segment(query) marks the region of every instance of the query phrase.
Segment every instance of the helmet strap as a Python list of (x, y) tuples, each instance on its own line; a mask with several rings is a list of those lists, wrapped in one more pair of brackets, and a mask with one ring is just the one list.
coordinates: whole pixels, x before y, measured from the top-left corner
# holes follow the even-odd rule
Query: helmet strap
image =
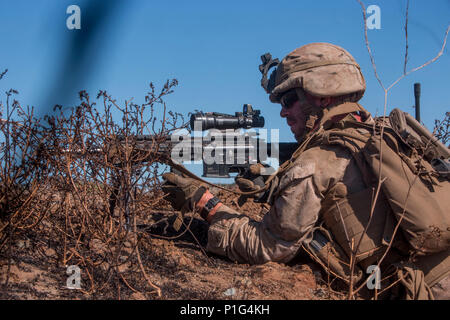
[(308, 132), (314, 129), (314, 127), (318, 119), (318, 115), (314, 114), (310, 114), (306, 122), (306, 131), (308, 131)]
[[(305, 124), (305, 128), (304, 132), (300, 138), (299, 136), (300, 141), (302, 141), (308, 138), (311, 134), (317, 127), (318, 122), (321, 118), (323, 114), (322, 108), (311, 105), (308, 109), (309, 110), (305, 110), (307, 115), (307, 119)], [(296, 88), (296, 92), (299, 99), (303, 101), (307, 99), (306, 98), (305, 94), (301, 88)]]

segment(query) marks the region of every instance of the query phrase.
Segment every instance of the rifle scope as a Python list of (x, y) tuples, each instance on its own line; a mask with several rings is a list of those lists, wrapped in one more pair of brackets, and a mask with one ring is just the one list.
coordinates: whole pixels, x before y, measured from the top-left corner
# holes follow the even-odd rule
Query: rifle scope
[(243, 112), (236, 112), (234, 116), (233, 115), (211, 112), (206, 113), (200, 112), (191, 115), (190, 124), (192, 130), (197, 129), (204, 131), (212, 128), (221, 130), (226, 129), (237, 129), (242, 128), (246, 129), (253, 128), (259, 128), (264, 127), (264, 117), (260, 116), (260, 110), (254, 110), (250, 104), (244, 104), (243, 108)]

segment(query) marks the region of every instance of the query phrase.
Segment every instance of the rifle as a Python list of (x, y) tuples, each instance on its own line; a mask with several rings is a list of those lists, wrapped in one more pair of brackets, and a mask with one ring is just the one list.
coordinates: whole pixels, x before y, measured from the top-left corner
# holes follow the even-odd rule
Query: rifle
[[(110, 137), (102, 146), (93, 145), (77, 150), (64, 150), (64, 152), (83, 157), (88, 155), (101, 165), (105, 165), (105, 158), (108, 163), (116, 168), (113, 180), (113, 190), (109, 198), (110, 214), (113, 214), (122, 188), (126, 222), (129, 226), (128, 215), (128, 204), (131, 198), (131, 193), (135, 188), (131, 183), (130, 174), (135, 175), (145, 164), (160, 163), (169, 164), (173, 162), (183, 163), (191, 161), (201, 161), (203, 165), (203, 177), (210, 178), (230, 178), (230, 173), (245, 174), (252, 164), (263, 163), (269, 158), (277, 158), (280, 164), (288, 160), (299, 144), (286, 142), (277, 143), (275, 142), (269, 143), (256, 132), (247, 131), (242, 134), (242, 129), (264, 128), (264, 119), (261, 115), (259, 110), (254, 110), (250, 104), (244, 104), (242, 112), (237, 112), (233, 115), (221, 113), (199, 112), (192, 114), (190, 120), (190, 130), (187, 134), (175, 133), (166, 136), (160, 135), (134, 135)], [(194, 135), (201, 132), (203, 136)], [(207, 135), (203, 134), (208, 130)]]
[[(195, 153), (190, 155), (192, 159), (201, 160), (203, 164), (203, 177), (214, 178), (230, 178), (230, 173), (236, 173), (241, 175), (249, 170), (250, 165), (267, 161), (268, 158), (277, 158), (280, 164), (288, 160), (292, 154), (298, 147), (298, 143), (276, 142), (268, 143), (265, 139), (258, 137), (258, 132), (246, 132), (242, 133), (239, 129), (263, 128), (265, 122), (259, 110), (254, 110), (250, 104), (244, 104), (243, 108), (243, 112), (236, 112), (234, 116), (221, 113), (204, 113), (200, 112), (191, 115), (190, 124), (191, 130), (195, 132), (209, 130), (208, 134), (202, 138), (201, 145), (198, 137), (187, 139), (187, 144), (191, 143), (194, 147), (190, 149)], [(173, 147), (172, 159), (178, 150), (177, 146)], [(198, 146), (202, 145), (201, 152)], [(179, 146), (183, 146), (183, 141)]]
[[(260, 110), (254, 110), (250, 104), (244, 104), (242, 112), (237, 112), (233, 115), (210, 112), (206, 113), (200, 112), (192, 114), (190, 120), (191, 132), (186, 134), (176, 133), (155, 142), (156, 137), (152, 135), (141, 135), (129, 136), (127, 142), (133, 149), (132, 156), (133, 162), (142, 163), (149, 161), (157, 155), (161, 162), (167, 163), (168, 157), (180, 163), (195, 161), (203, 161), (203, 172), (202, 177), (211, 178), (230, 178), (230, 173), (243, 174), (249, 170), (250, 165), (265, 162), (269, 158), (273, 157), (278, 159), (280, 164), (288, 160), (293, 152), (297, 149), (298, 143), (283, 142), (279, 143), (275, 142), (267, 143), (264, 138), (259, 138), (257, 132), (240, 132), (239, 129), (263, 128), (265, 119), (260, 115)], [(206, 136), (193, 136), (192, 132), (209, 131)], [(118, 139), (123, 146), (125, 142), (125, 137), (119, 135)], [(157, 145), (157, 150), (153, 151), (155, 144)]]

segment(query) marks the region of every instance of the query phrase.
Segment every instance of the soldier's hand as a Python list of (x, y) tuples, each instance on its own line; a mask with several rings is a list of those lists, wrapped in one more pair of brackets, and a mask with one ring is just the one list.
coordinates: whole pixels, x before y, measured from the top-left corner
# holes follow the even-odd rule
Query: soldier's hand
[[(261, 189), (265, 186), (265, 182), (268, 178), (275, 170), (270, 166), (259, 163), (250, 166), (248, 171), (243, 174), (236, 177), (235, 182), (238, 186), (241, 191), (245, 192), (249, 192)], [(253, 198), (257, 200), (262, 200), (264, 193), (258, 193), (251, 195), (242, 195), (239, 200), (239, 205), (243, 204), (249, 197)]]
[(163, 174), (163, 178), (165, 181), (162, 186), (163, 192), (167, 194), (165, 199), (169, 201), (175, 210), (188, 211), (192, 211), (195, 205), (201, 198), (206, 191), (206, 186), (196, 180), (170, 172)]

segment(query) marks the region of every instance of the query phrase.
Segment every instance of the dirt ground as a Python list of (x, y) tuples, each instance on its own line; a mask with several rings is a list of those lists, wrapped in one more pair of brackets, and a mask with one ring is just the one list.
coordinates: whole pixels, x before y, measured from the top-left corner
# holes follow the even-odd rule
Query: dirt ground
[[(168, 209), (155, 212), (149, 219), (159, 222), (154, 225), (145, 220), (139, 224), (140, 230), (152, 234), (156, 234), (175, 239), (169, 239), (153, 236), (145, 237), (139, 247), (139, 254), (145, 273), (139, 272), (140, 263), (134, 255), (117, 257), (123, 262), (119, 267), (121, 274), (120, 278), (112, 276), (111, 269), (99, 262), (96, 269), (89, 273), (80, 265), (80, 289), (71, 289), (67, 287), (69, 275), (60, 253), (61, 242), (50, 234), (44, 236), (38, 232), (28, 232), (15, 239), (13, 245), (7, 247), (0, 254), (0, 299), (128, 299), (132, 300), (153, 299), (272, 299), (304, 300), (343, 299), (345, 292), (328, 285), (325, 274), (305, 256), (300, 256), (287, 265), (272, 262), (261, 265), (238, 264), (224, 258), (204, 252), (207, 238), (207, 224), (199, 218), (188, 215), (183, 219), (185, 224), (191, 227), (180, 238), (171, 225), (176, 217), (176, 213)], [(226, 204), (233, 207), (259, 221), (267, 209), (263, 206), (249, 201), (239, 208), (236, 197), (227, 193), (217, 192)], [(99, 242), (91, 241), (90, 248), (100, 255), (107, 249)], [(152, 285), (157, 286), (160, 290), (159, 296)], [(95, 290), (90, 290), (95, 279)], [(133, 250), (130, 245), (129, 251)]]

